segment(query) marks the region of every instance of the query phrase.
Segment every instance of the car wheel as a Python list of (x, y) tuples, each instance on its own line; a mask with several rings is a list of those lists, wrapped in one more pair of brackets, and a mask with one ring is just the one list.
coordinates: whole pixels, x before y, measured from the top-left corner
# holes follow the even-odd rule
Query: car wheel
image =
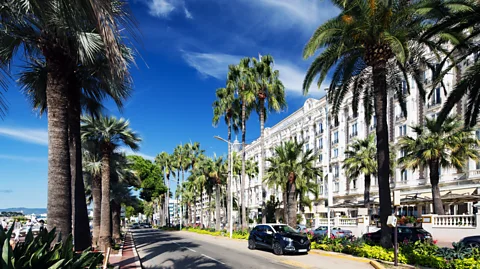
[(248, 242), (248, 248), (252, 250), (256, 249), (256, 245), (254, 239), (249, 239)]
[(273, 251), (275, 255), (283, 255), (283, 250), (281, 245), (279, 244), (281, 243), (275, 242), (273, 245)]

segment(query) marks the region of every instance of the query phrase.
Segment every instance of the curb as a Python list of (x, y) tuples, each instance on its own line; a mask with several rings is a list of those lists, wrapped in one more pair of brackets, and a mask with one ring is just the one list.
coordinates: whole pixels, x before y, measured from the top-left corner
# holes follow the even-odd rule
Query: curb
[(378, 262), (376, 261), (365, 258), (348, 255), (342, 253), (330, 252), (313, 249), (309, 251), (311, 252), (309, 253), (321, 256), (335, 257), (336, 258), (354, 261), (365, 263), (369, 264), (376, 269), (385, 269), (385, 267)]
[(385, 269), (385, 267), (376, 261), (371, 260), (370, 263), (370, 265), (376, 269)]
[(135, 265), (137, 268), (138, 269), (143, 269), (143, 268), (141, 264), (141, 260), (140, 260), (136, 246), (135, 240), (132, 233), (130, 232), (129, 232), (132, 238), (133, 251), (135, 259)]

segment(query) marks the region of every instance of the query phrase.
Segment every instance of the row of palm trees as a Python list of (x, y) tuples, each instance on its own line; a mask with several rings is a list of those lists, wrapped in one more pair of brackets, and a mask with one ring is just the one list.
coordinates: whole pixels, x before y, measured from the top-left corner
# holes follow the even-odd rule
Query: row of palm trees
[[(443, 76), (454, 68), (459, 74), (460, 80), (452, 91), (435, 124), (434, 131), (439, 133), (452, 108), (460, 102), (464, 96), (468, 96), (469, 102), (465, 114), (465, 126), (475, 126), (480, 106), (478, 88), (479, 88), (480, 66), (479, 60), (464, 71), (459, 68), (461, 62), (479, 51), (478, 39), (479, 35), (480, 5), (478, 1), (465, 0), (455, 1), (432, 0), (418, 1), (396, 0), (392, 1), (380, 0), (330, 0), (341, 11), (338, 15), (318, 27), (304, 48), (303, 55), (305, 59), (316, 55), (307, 72), (303, 86), (304, 94), (308, 92), (313, 81), (317, 77), (319, 86), (330, 73), (331, 82), (328, 91), (328, 101), (333, 104), (333, 115), (337, 114), (348, 92), (352, 92), (353, 100), (353, 108), (356, 112), (361, 99), (366, 109), (366, 119), (371, 119), (372, 111), (376, 117), (376, 156), (380, 203), (380, 216), (382, 228), (381, 244), (388, 248), (391, 244), (391, 233), (386, 221), (392, 210), (389, 181), (390, 165), (390, 149), (388, 141), (387, 112), (387, 95), (394, 93), (398, 96), (403, 111), (406, 116), (403, 94), (397, 83), (391, 85), (395, 77), (401, 77), (407, 84), (407, 92), (410, 88), (408, 76), (412, 77), (419, 90), (422, 102), (434, 92), (428, 90), (438, 85), (445, 87), (442, 82)], [(424, 79), (422, 75), (425, 70), (431, 70), (433, 74), (432, 85), (424, 85)], [(436, 170), (439, 158), (434, 158), (430, 168)]]
[[(259, 170), (261, 179), (263, 177), (265, 162), (264, 124), (268, 112), (274, 111), (279, 112), (286, 108), (285, 91), (284, 86), (279, 78), (279, 71), (274, 69), (274, 59), (271, 55), (259, 56), (259, 59), (246, 57), (240, 60), (239, 64), (229, 66), (225, 88), (220, 88), (216, 90), (216, 99), (213, 104), (213, 123), (216, 127), (223, 116), (227, 126), (228, 132), (228, 142), (232, 141), (232, 131), (236, 133), (240, 130), (242, 134), (242, 150), (246, 145), (246, 124), (251, 114), (251, 112), (255, 110), (259, 116), (260, 126), (261, 151), (260, 166)], [(244, 196), (245, 190), (245, 184), (241, 181), (246, 178), (246, 152), (241, 150), (242, 158), (242, 169), (240, 179), (240, 183), (241, 189), (240, 193), (242, 224), (242, 229), (247, 227), (246, 205)], [(266, 205), (265, 202), (262, 205), (263, 218), (262, 222), (266, 222), (265, 213)], [(262, 184), (262, 200), (265, 201), (266, 194), (265, 188)], [(228, 216), (230, 216), (232, 209), (232, 205), (228, 205)], [(228, 172), (232, 164), (228, 164)], [(229, 155), (231, 152), (231, 147), (229, 147)], [(229, 189), (231, 184), (227, 184)], [(231, 193), (228, 188), (227, 193)]]
[[(128, 69), (129, 64), (133, 62), (133, 50), (125, 43), (121, 31), (135, 37), (135, 31), (125, 0), (101, 0), (97, 1), (83, 0), (22, 0), (18, 1), (3, 1), (0, 10), (0, 87), (8, 88), (11, 76), (16, 75), (23, 91), (31, 101), (32, 107), (42, 114), (47, 112), (48, 126), (48, 225), (55, 227), (64, 240), (73, 232), (76, 251), (91, 247), (90, 237), (84, 235), (89, 233), (89, 228), (82, 168), (82, 146), (80, 126), (82, 112), (98, 116), (103, 107), (102, 103), (107, 97), (113, 99), (119, 107), (131, 93), (131, 80)], [(4, 116), (6, 102), (0, 96), (0, 116)], [(107, 189), (101, 191), (107, 198), (102, 206), (106, 209), (110, 207)], [(105, 148), (103, 165), (108, 166), (109, 157)], [(11, 69), (17, 59), (23, 62), (20, 68)], [(105, 229), (100, 237), (106, 242), (108, 235)], [(109, 214), (110, 210), (102, 210), (102, 214)], [(133, 31), (122, 31), (128, 29)]]

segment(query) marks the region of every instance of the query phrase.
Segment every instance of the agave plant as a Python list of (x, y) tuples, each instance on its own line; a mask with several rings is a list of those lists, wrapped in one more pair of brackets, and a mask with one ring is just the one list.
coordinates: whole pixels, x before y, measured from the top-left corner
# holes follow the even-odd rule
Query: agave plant
[(87, 268), (94, 269), (103, 261), (103, 254), (92, 252), (88, 249), (80, 253), (74, 253), (73, 237), (70, 235), (63, 243), (59, 235), (57, 243), (53, 241), (56, 239), (56, 230), (55, 228), (50, 231), (46, 229), (41, 230), (35, 238), (31, 231), (28, 232), (24, 242), (16, 243), (13, 247), (10, 243), (14, 225), (5, 233), (1, 228), (0, 230), (0, 249), (3, 251), (0, 259), (0, 269), (55, 269), (59, 268), (66, 269), (80, 269)]

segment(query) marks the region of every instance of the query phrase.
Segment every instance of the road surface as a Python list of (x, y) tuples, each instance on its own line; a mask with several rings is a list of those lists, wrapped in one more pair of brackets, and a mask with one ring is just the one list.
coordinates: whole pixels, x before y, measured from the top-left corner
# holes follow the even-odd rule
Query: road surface
[(233, 240), (226, 238), (198, 234), (190, 232), (181, 231), (177, 232), (170, 232), (151, 229), (133, 230), (134, 240), (144, 269), (162, 269), (217, 268), (221, 269), (234, 268), (269, 268), (281, 269), (288, 268), (318, 268), (325, 269), (329, 268), (340, 269), (354, 268), (357, 269), (373, 269), (369, 264), (350, 260), (322, 256), (311, 253), (307, 255), (294, 255), (276, 256), (270, 251), (247, 249), (247, 240)]

